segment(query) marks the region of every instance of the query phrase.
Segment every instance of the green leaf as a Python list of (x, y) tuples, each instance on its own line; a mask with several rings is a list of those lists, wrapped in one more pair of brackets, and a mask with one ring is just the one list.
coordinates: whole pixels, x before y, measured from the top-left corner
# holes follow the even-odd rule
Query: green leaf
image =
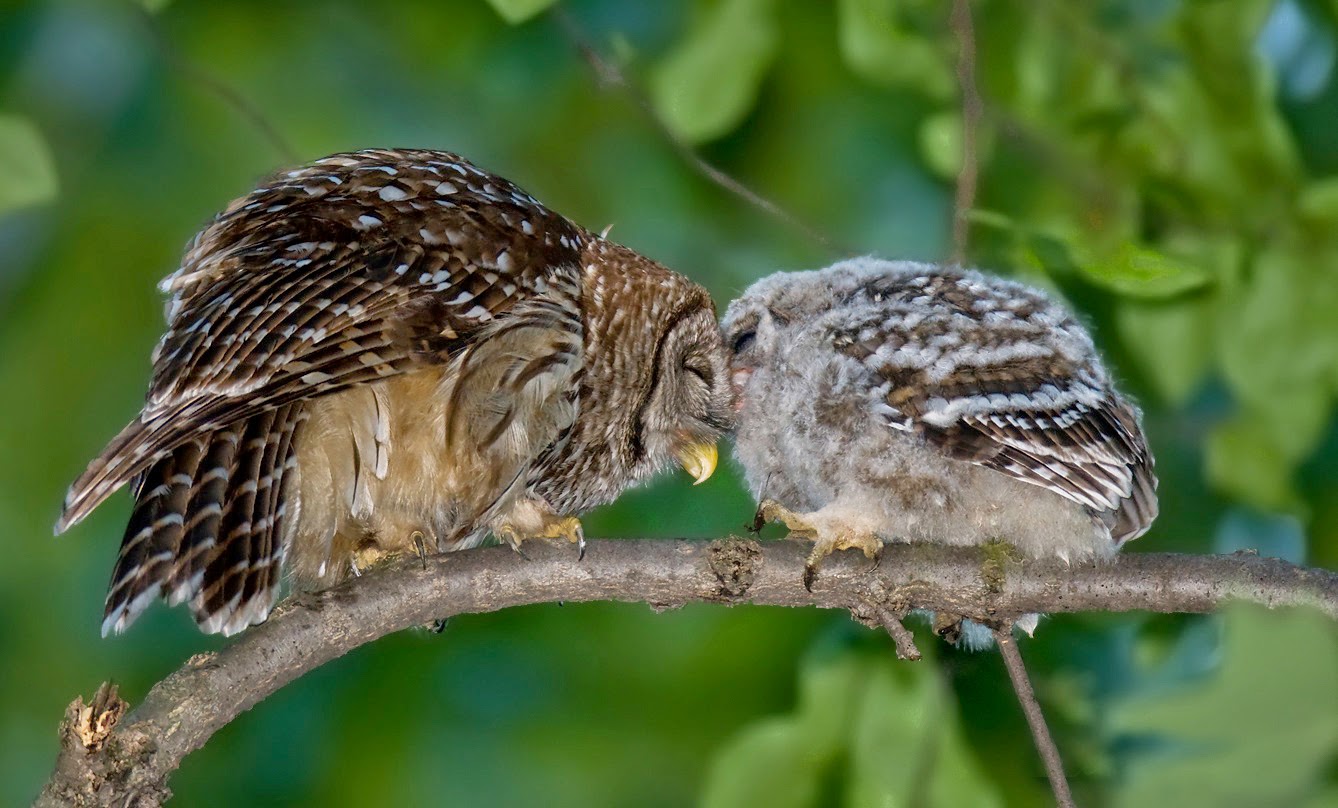
[[(1282, 242), (1269, 247), (1255, 258), (1248, 279), (1230, 289), (1218, 318), (1217, 349), (1224, 377), (1241, 406), (1242, 415), (1215, 438), (1223, 464), (1215, 467), (1212, 477), (1239, 494), (1248, 477), (1274, 473), (1281, 462), (1288, 470), (1309, 456), (1321, 438), (1328, 422), (1338, 366), (1338, 253)], [(1258, 472), (1230, 468), (1227, 463), (1246, 461), (1256, 456), (1263, 464)], [(1271, 493), (1262, 499), (1274, 499), (1281, 486), (1276, 482), (1263, 489)]]
[(956, 95), (956, 85), (952, 65), (946, 52), (937, 42), (904, 29), (898, 17), (896, 0), (840, 0), (838, 8), (838, 41), (842, 57), (855, 73), (868, 81), (887, 86), (906, 87), (924, 93), (934, 100), (946, 103)]
[(1305, 217), (1316, 221), (1332, 223), (1338, 222), (1338, 178), (1331, 177), (1312, 183), (1303, 190), (1298, 200), (1298, 210)]
[(797, 711), (794, 715), (764, 719), (742, 731), (717, 754), (708, 774), (701, 803), (706, 808), (729, 808), (752, 805), (800, 808), (815, 804), (823, 775), (840, 752), (853, 716), (851, 712), (862, 672), (860, 656), (844, 652), (838, 655), (809, 655), (801, 666)]
[[(556, 0), (487, 0), (488, 4), (504, 19), (509, 23), (514, 24), (523, 22), (539, 14), (553, 4)], [(160, 0), (164, 3), (168, 0)]]
[(926, 117), (921, 123), (918, 130), (919, 149), (923, 160), (931, 172), (944, 179), (955, 179), (961, 170), (963, 162), (963, 127), (961, 113), (955, 110), (946, 110)]
[(1214, 308), (1210, 299), (1192, 299), (1167, 302), (1132, 300), (1123, 301), (1116, 310), (1116, 324), (1122, 342), (1130, 351), (1158, 394), (1172, 404), (1181, 405), (1198, 389), (1212, 363)]
[(940, 678), (930, 665), (899, 663), (889, 657), (871, 662), (857, 707), (849, 752), (851, 768), (846, 804), (852, 808), (908, 806), (924, 804), (936, 806), (977, 806), (981, 808), (1003, 804), (992, 782), (983, 774), (961, 734), (954, 704)]
[[(741, 806), (810, 806), (830, 802), (823, 786), (830, 783), (845, 796), (846, 806), (890, 808), (914, 805), (993, 807), (1002, 804), (994, 784), (982, 773), (961, 733), (955, 703), (930, 658), (912, 664), (897, 660), (889, 648), (879, 648), (877, 653), (845, 647), (839, 653), (811, 653), (801, 667), (797, 709), (793, 715), (766, 718), (745, 729), (721, 751), (711, 766), (702, 803), (711, 808)], [(845, 782), (832, 782), (832, 776), (845, 776)]]
[(1119, 246), (1112, 254), (1081, 260), (1079, 265), (1085, 276), (1094, 282), (1118, 294), (1133, 297), (1153, 299), (1170, 297), (1203, 287), (1212, 279), (1212, 275), (1198, 265), (1137, 244), (1126, 243)]
[(816, 803), (822, 772), (827, 763), (816, 744), (811, 743), (796, 720), (788, 717), (761, 721), (747, 728), (732, 740), (714, 760), (707, 775), (703, 795), (700, 801), (701, 808), (735, 808), (739, 806), (774, 806), (778, 808), (806, 808)]
[(1301, 510), (1301, 501), (1294, 489), (1291, 478), (1293, 462), (1273, 440), (1271, 428), (1258, 417), (1239, 416), (1216, 426), (1208, 436), (1205, 451), (1206, 475), (1214, 487), (1237, 500), (1265, 510), (1284, 510), (1294, 512)]
[(701, 17), (684, 38), (665, 58), (651, 76), (650, 93), (655, 110), (670, 129), (689, 142), (700, 143), (723, 136), (738, 126), (755, 104), (760, 85), (776, 54), (778, 31), (772, 11), (772, 0), (722, 0)]
[(160, 12), (166, 8), (170, 4), (172, 0), (137, 0), (138, 4), (146, 11), (151, 14), (155, 14)]
[(979, 208), (974, 208), (966, 212), (967, 219), (972, 223), (1007, 233), (1018, 233), (1020, 229), (1017, 222), (1008, 215), (998, 211)]
[(1124, 784), (1114, 794), (1116, 806), (1172, 805), (1183, 808), (1229, 805), (1286, 805), (1316, 785), (1338, 742), (1338, 634), (1324, 616), (1311, 610), (1270, 611), (1239, 604), (1223, 611), (1224, 636), (1220, 667), (1210, 680), (1191, 684), (1187, 690), (1133, 697), (1112, 711), (1111, 725), (1116, 735), (1158, 741), (1156, 747), (1131, 761)]
[(932, 764), (937, 733), (928, 718), (937, 715), (943, 704), (931, 670), (928, 676), (922, 674), (930, 666), (902, 664), (899, 671), (883, 665), (874, 666), (866, 673), (850, 739), (850, 777), (848, 806), (908, 806), (922, 768)]
[(58, 191), (58, 181), (51, 154), (40, 132), (29, 120), (17, 116), (0, 116), (0, 215), (16, 209), (47, 203), (56, 198)]

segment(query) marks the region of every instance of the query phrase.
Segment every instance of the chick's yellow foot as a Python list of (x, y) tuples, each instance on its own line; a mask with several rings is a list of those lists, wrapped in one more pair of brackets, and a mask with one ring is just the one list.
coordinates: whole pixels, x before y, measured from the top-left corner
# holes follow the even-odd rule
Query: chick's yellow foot
[(578, 545), (579, 558), (583, 558), (585, 547), (585, 540), (582, 525), (578, 518), (572, 516), (562, 517), (546, 514), (536, 529), (522, 530), (514, 523), (506, 522), (495, 528), (494, 533), (519, 553), (523, 542), (533, 539), (564, 540)]
[(803, 579), (805, 588), (811, 592), (820, 563), (829, 555), (837, 550), (854, 549), (861, 550), (868, 559), (877, 561), (881, 556), (884, 544), (874, 533), (846, 528), (839, 528), (835, 531), (819, 535), (815, 541), (813, 549), (806, 561)]
[(787, 526), (790, 537), (814, 540), (814, 547), (806, 562), (803, 581), (806, 588), (811, 590), (819, 566), (823, 559), (834, 551), (846, 549), (860, 549), (870, 560), (881, 557), (883, 542), (872, 532), (851, 527), (844, 520), (821, 511), (807, 514), (799, 514), (772, 500), (763, 500), (759, 505), (756, 518), (756, 522), (778, 522)]
[(793, 511), (773, 500), (768, 499), (761, 502), (756, 513), (755, 524), (758, 529), (765, 523), (780, 523), (785, 525), (792, 537), (799, 538), (816, 539), (820, 532), (804, 516)]

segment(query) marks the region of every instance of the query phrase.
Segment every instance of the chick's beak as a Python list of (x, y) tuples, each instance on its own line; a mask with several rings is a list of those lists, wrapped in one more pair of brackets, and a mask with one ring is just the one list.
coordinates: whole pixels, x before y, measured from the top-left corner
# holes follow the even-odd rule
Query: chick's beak
[(702, 483), (712, 475), (716, 468), (718, 460), (718, 452), (716, 443), (700, 443), (686, 444), (677, 450), (676, 457), (681, 465), (695, 480), (694, 485)]

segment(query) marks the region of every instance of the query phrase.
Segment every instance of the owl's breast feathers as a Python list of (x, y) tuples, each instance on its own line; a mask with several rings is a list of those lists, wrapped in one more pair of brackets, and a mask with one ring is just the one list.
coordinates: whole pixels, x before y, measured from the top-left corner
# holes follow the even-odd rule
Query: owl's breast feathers
[(1085, 507), (1105, 521), (1116, 544), (1138, 537), (1149, 528), (1157, 512), (1153, 461), (1140, 428), (1137, 411), (1114, 388), (1085, 329), (1060, 306), (1025, 286), (976, 274), (909, 264), (900, 272), (874, 273), (850, 291), (845, 308), (820, 318), (818, 327), (837, 352), (854, 360), (869, 374), (871, 404), (890, 428), (917, 434), (947, 456), (986, 467), (1054, 492)]

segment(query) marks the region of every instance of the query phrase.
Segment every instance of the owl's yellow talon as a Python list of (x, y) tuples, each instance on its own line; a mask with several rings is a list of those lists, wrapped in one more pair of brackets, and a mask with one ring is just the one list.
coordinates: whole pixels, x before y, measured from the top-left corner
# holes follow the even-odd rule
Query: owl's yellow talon
[(512, 523), (503, 523), (494, 528), (493, 533), (519, 553), (522, 542), (533, 539), (564, 540), (578, 545), (579, 554), (582, 559), (585, 548), (583, 527), (578, 518), (571, 516), (559, 517), (555, 516), (545, 516), (542, 526), (532, 532), (521, 531)]

